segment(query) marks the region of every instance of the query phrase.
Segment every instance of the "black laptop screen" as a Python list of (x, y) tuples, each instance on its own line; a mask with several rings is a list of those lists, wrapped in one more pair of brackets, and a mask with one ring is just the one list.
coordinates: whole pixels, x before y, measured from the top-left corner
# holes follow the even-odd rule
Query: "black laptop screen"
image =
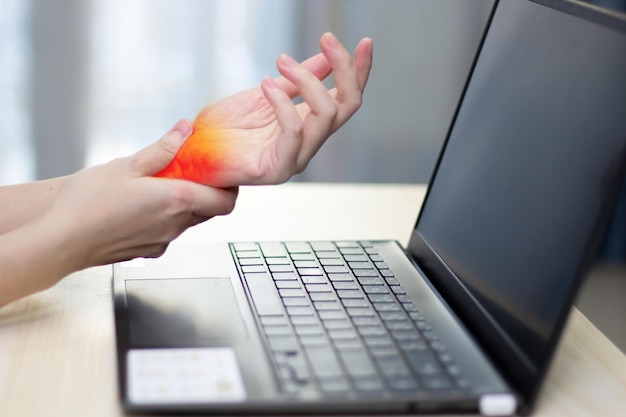
[(517, 362), (512, 367), (524, 385), (543, 374), (576, 289), (592, 242), (598, 239), (599, 218), (606, 217), (608, 196), (615, 191), (623, 163), (626, 140), (626, 32), (603, 26), (597, 15), (591, 20), (528, 1), (501, 1), (496, 10), (457, 114), (409, 247), (412, 253), (429, 269), (436, 273), (435, 283), (455, 297), (451, 304), (463, 315), (468, 310), (469, 326), (482, 331), (483, 345), (506, 356), (501, 362)]

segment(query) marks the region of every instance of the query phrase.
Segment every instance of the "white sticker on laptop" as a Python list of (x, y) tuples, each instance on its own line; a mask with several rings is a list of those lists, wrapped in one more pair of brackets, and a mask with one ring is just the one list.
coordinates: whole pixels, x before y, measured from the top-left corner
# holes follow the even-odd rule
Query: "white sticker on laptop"
[(136, 349), (127, 351), (127, 390), (129, 401), (134, 404), (181, 404), (227, 402), (240, 402), (246, 399), (245, 389), (234, 350), (230, 348), (177, 348), (175, 349)]

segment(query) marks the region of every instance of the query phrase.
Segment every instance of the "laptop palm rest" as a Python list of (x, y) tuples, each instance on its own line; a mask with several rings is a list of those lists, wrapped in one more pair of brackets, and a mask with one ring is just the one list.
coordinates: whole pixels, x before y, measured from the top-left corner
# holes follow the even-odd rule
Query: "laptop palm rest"
[(231, 345), (250, 337), (242, 316), (232, 285), (230, 277), (218, 277), (214, 278), (126, 280), (126, 286), (131, 345), (138, 347), (186, 347)]

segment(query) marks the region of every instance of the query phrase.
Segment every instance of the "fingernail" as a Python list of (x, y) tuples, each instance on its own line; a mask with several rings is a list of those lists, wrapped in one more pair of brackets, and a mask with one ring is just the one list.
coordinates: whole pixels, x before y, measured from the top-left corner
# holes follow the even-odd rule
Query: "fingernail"
[(263, 79), (263, 83), (267, 86), (265, 87), (274, 88), (278, 88), (278, 85), (271, 77), (267, 76)]
[(192, 132), (193, 130), (193, 126), (191, 122), (188, 120), (185, 119), (178, 121), (172, 130), (178, 132), (181, 136), (185, 138), (189, 136)]
[(337, 38), (335, 37), (333, 33), (329, 32), (327, 32), (324, 36), (326, 40), (327, 45), (332, 48), (337, 48), (335, 47), (339, 46), (339, 42)]
[(288, 67), (293, 67), (297, 65), (297, 62), (287, 54), (282, 54), (279, 59), (282, 64)]

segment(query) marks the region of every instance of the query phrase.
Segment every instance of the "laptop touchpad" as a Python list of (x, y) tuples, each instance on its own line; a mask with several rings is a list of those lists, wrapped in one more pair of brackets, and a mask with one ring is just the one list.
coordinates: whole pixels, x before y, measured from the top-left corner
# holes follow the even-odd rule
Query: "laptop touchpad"
[(126, 288), (128, 307), (129, 337), (132, 347), (189, 347), (231, 344), (238, 339), (246, 339), (248, 335), (230, 279), (226, 276), (217, 278), (132, 280), (126, 280)]

